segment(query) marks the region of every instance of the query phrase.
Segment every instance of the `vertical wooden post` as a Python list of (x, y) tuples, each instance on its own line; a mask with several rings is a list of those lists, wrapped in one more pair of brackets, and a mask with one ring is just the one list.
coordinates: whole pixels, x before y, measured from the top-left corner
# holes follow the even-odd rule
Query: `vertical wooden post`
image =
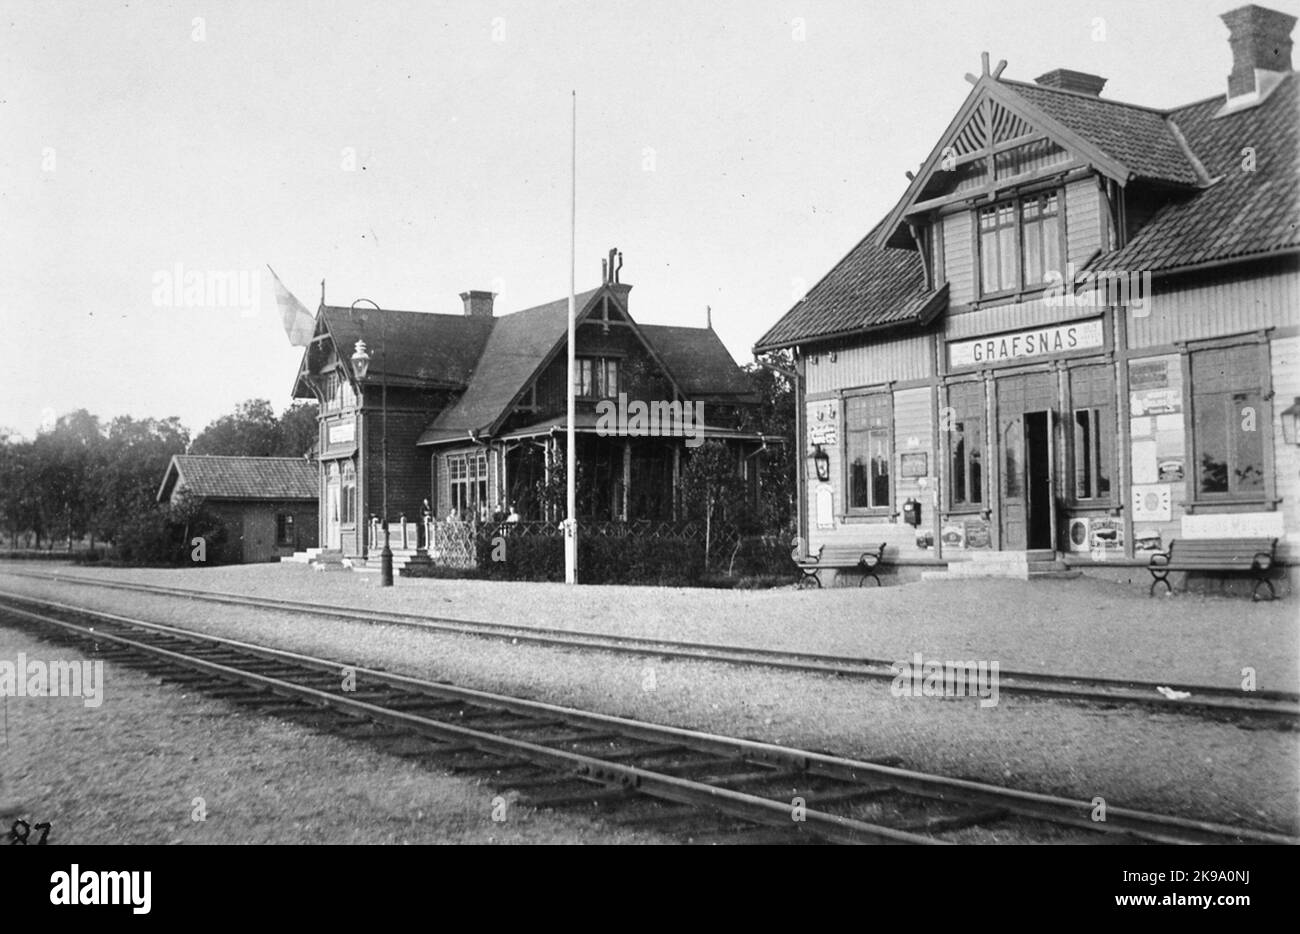
[(631, 448), (630, 441), (625, 440), (623, 446), (623, 491), (621, 508), (622, 518), (626, 521), (630, 519), (629, 510), (631, 474)]
[(679, 510), (680, 494), (680, 456), (681, 452), (680, 447), (675, 444), (672, 449), (673, 455), (673, 461), (672, 465), (673, 477), (672, 485), (673, 489), (672, 500), (672, 517), (674, 521), (678, 520), (680, 516)]

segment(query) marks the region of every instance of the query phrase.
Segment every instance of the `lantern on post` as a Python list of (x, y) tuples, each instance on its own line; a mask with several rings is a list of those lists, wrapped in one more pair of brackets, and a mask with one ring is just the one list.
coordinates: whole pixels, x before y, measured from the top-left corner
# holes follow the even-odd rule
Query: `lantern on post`
[(355, 349), (351, 359), (354, 371), (359, 381), (364, 381), (366, 377), (371, 358), (367, 350), (366, 345), (364, 340), (358, 340), (355, 345)]

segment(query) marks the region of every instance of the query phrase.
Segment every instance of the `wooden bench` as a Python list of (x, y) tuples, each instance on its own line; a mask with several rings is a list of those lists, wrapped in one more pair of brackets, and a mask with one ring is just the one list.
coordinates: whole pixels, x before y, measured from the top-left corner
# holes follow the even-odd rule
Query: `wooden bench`
[(822, 587), (820, 572), (825, 569), (844, 570), (858, 570), (863, 572), (858, 586), (863, 586), (868, 575), (874, 579), (878, 586), (882, 585), (876, 570), (883, 559), (886, 543), (882, 542), (874, 548), (848, 545), (820, 545), (815, 553), (801, 558), (797, 545), (792, 552), (792, 558), (802, 575), (797, 585), (801, 588), (811, 581), (815, 582), (818, 588)]
[(1154, 595), (1154, 587), (1163, 582), (1169, 594), (1172, 588), (1167, 578), (1170, 571), (1220, 571), (1250, 573), (1256, 580), (1251, 600), (1258, 601), (1258, 590), (1261, 583), (1269, 588), (1270, 600), (1275, 599), (1275, 591), (1267, 576), (1274, 564), (1277, 542), (1276, 538), (1251, 538), (1247, 539), (1180, 539), (1171, 541), (1168, 550), (1151, 555), (1148, 569), (1153, 577), (1148, 596)]

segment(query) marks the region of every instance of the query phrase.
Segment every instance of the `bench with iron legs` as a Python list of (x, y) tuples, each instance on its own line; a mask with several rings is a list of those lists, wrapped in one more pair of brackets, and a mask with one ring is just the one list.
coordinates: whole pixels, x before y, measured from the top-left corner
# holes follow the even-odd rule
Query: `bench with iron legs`
[(878, 546), (820, 545), (815, 554), (801, 556), (797, 547), (792, 551), (792, 558), (802, 575), (798, 582), (800, 589), (812, 581), (818, 588), (822, 587), (820, 572), (827, 569), (840, 570), (857, 570), (862, 572), (859, 586), (863, 585), (867, 576), (873, 577), (878, 586), (882, 585), (876, 570), (883, 560), (886, 543), (881, 542)]
[(1260, 585), (1267, 586), (1272, 601), (1276, 595), (1268, 575), (1275, 563), (1277, 538), (1250, 538), (1246, 539), (1180, 539), (1171, 541), (1168, 550), (1151, 555), (1148, 568), (1153, 578), (1148, 595), (1154, 595), (1154, 587), (1162, 582), (1168, 594), (1173, 592), (1167, 575), (1172, 571), (1212, 571), (1249, 573), (1256, 579), (1251, 600), (1258, 601)]

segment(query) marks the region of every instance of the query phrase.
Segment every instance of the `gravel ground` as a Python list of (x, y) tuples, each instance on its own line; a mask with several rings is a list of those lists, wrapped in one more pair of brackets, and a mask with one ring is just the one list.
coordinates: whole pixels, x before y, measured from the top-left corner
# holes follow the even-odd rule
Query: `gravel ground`
[[(501, 791), (380, 753), (366, 744), (322, 735), (281, 720), (253, 715), (121, 666), (105, 664), (105, 700), (97, 709), (86, 708), (80, 698), (6, 698), (3, 744), (0, 748), (0, 804), (6, 832), (15, 816), (52, 823), (49, 844), (246, 843), (312, 844), (429, 843), (508, 843), (529, 844), (661, 842), (657, 835), (604, 828), (582, 817), (537, 813), (507, 804), (504, 821), (492, 821), (493, 800)], [(18, 652), (45, 661), (80, 658), (74, 651), (42, 642), (24, 633), (0, 627), (0, 658), (13, 660)], [(206, 821), (194, 821), (195, 798), (203, 797)]]
[[(729, 666), (561, 650), (380, 626), (205, 604), (8, 577), (3, 587), (337, 659), (620, 715), (794, 745), (857, 758), (897, 757), (905, 766), (1086, 799), (1101, 795), (1112, 806), (1136, 807), (1295, 833), (1300, 832), (1300, 735), (1125, 709), (1107, 709), (1003, 695), (998, 706), (983, 709), (974, 700), (892, 697), (887, 686)], [(277, 579), (287, 585), (275, 591), (289, 597), (301, 584), (347, 589), (358, 605), (392, 604), (438, 612), (453, 597), (459, 614), (484, 618), (465, 607), (467, 595), (503, 585), (403, 581), (388, 595), (344, 575), (313, 577), (297, 568), (247, 568), (178, 575), (205, 587), (267, 593)], [(800, 633), (851, 628), (835, 622), (834, 607), (860, 606), (874, 594), (850, 589), (842, 592), (778, 594), (695, 592), (715, 632), (722, 631), (721, 609), (728, 604), (732, 633), (777, 625), (770, 611), (777, 606), (814, 606), (823, 610)], [(580, 613), (587, 621), (609, 620), (601, 611), (619, 593), (628, 596), (619, 618), (637, 620), (636, 632), (648, 631), (640, 613), (638, 588), (586, 588), (570, 593), (557, 586), (522, 585), (514, 592), (594, 604)], [(979, 606), (974, 594), (997, 594), (998, 588), (1047, 596), (1066, 608), (1084, 596), (1037, 585), (978, 584), (971, 588), (947, 583), (942, 592)], [(857, 645), (856, 651), (869, 654), (973, 652), (969, 627), (940, 641), (916, 641), (891, 653), (879, 643)], [(1206, 663), (1217, 650), (1165, 637), (1160, 657), (1189, 656)], [(667, 591), (652, 614), (661, 620), (670, 605), (684, 606), (677, 592)], [(1187, 601), (1183, 607), (1224, 609), (1226, 601)], [(1003, 638), (1016, 627), (982, 615)], [(1101, 587), (1115, 604), (1146, 605)], [(918, 585), (874, 595), (877, 599), (921, 591)], [(704, 636), (689, 620), (675, 635)], [(1277, 608), (1245, 604), (1239, 610), (1277, 614)], [(871, 627), (874, 634), (899, 626), (894, 621)], [(1115, 651), (1131, 663), (1132, 649)], [(1213, 632), (1207, 621), (1194, 631)]]
[[(1145, 587), (1085, 578), (1071, 580), (926, 582), (880, 588), (743, 591), (606, 586), (570, 588), (557, 584), (417, 579), (399, 579), (391, 590), (377, 587), (377, 575), (314, 572), (303, 565), (265, 565), (178, 570), (63, 567), (64, 573), (361, 607), (530, 625), (848, 655), (908, 659), (918, 650), (928, 657), (998, 661), (1001, 668), (1240, 687), (1243, 667), (1255, 668), (1258, 689), (1300, 691), (1300, 619), (1294, 598), (1259, 604), (1244, 598), (1183, 594), (1148, 599)], [(33, 570), (32, 565), (0, 564), (0, 569)]]

